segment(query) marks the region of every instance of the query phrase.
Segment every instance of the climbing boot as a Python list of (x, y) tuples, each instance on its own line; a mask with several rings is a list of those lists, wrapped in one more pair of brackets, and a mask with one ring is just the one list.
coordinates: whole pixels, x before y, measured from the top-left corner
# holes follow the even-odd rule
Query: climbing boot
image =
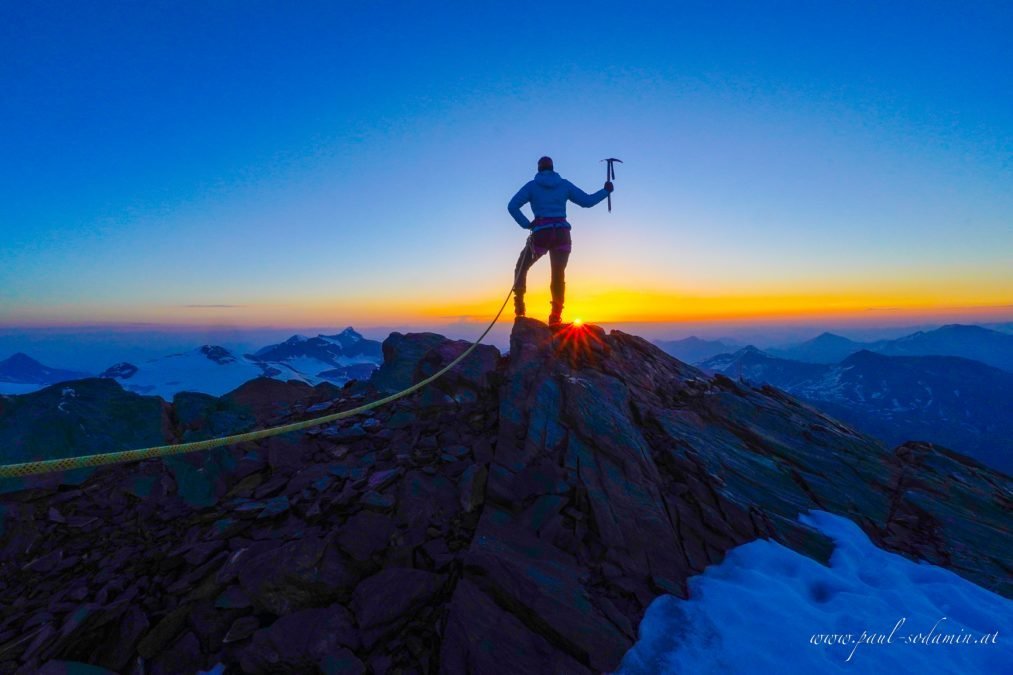
[(562, 323), (561, 318), (562, 309), (563, 309), (562, 303), (552, 302), (552, 310), (549, 317), (548, 323), (550, 327), (558, 326)]
[(561, 316), (563, 308), (563, 304), (565, 295), (565, 283), (561, 280), (555, 278), (550, 286), (551, 290), (551, 305), (552, 309), (549, 319), (549, 326), (559, 326), (561, 323)]

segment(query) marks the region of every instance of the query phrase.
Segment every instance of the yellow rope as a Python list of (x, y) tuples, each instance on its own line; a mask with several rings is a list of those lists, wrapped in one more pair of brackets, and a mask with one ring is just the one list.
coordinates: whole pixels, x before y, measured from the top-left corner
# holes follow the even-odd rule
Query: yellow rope
[(397, 400), (411, 394), (438, 379), (468, 356), (486, 336), (499, 319), (514, 291), (521, 270), (518, 270), (512, 286), (498, 312), (485, 330), (473, 344), (446, 366), (431, 376), (399, 392), (352, 409), (290, 424), (213, 439), (139, 449), (4, 465), (0, 465), (0, 478), (9, 478), (112, 464), (187, 453), (257, 440), (290, 432), (301, 430), (354, 416)]

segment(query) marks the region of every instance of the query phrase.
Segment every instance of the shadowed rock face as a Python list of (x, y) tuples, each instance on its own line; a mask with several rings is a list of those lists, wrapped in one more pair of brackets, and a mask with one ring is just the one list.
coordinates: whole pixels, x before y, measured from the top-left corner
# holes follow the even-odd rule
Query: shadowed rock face
[[(752, 388), (684, 365), (640, 338), (591, 326), (552, 332), (538, 321), (518, 319), (507, 359), (482, 346), (462, 366), (412, 397), (354, 419), (255, 443), (185, 457), (193, 475), (214, 472), (204, 502), (187, 499), (178, 466), (158, 460), (99, 469), (81, 485), (26, 490), (1, 497), (0, 506), (0, 672), (34, 672), (49, 661), (81, 661), (124, 673), (194, 672), (223, 662), (229, 672), (414, 672), (567, 673), (611, 671), (633, 643), (645, 608), (660, 592), (686, 596), (686, 578), (719, 561), (729, 548), (761, 536), (825, 562), (833, 543), (795, 520), (798, 512), (817, 507), (850, 517), (885, 548), (944, 566), (986, 587), (1011, 596), (1008, 546), (1003, 534), (1011, 504), (1010, 479), (942, 448), (910, 443), (892, 451), (772, 388)], [(258, 379), (225, 397), (175, 401), (171, 419), (191, 436), (308, 418), (352, 407), (429, 376), (468, 346), (430, 334), (393, 335), (384, 346), (385, 362), (371, 386), (322, 389)]]
[[(171, 441), (168, 430), (170, 422), (169, 406), (157, 396), (142, 396), (126, 391), (116, 382), (102, 378), (89, 378), (59, 383), (30, 394), (18, 396), (0, 396), (0, 463), (16, 463), (159, 445)], [(54, 487), (61, 483), (78, 483), (92, 473), (91, 468), (55, 475), (43, 475), (22, 479), (0, 479), (0, 493), (36, 486)]]

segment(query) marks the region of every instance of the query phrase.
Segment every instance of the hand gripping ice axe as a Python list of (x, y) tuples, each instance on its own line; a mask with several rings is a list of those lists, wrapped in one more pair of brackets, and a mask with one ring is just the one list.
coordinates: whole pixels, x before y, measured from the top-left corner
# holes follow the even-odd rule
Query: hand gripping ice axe
[[(606, 173), (606, 181), (611, 181), (615, 179), (614, 166), (614, 162), (623, 163), (622, 160), (615, 158), (609, 158), (601, 160), (603, 162), (607, 162)], [(608, 195), (608, 211), (611, 212), (611, 191)]]

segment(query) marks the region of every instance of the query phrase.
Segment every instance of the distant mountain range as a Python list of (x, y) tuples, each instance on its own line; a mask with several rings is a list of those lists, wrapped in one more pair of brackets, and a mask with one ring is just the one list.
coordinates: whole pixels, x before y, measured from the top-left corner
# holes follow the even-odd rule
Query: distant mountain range
[[(312, 338), (296, 335), (281, 343), (262, 348), (254, 354), (255, 358), (265, 361), (292, 361), (296, 359), (312, 359), (326, 366), (337, 368), (360, 363), (378, 363), (382, 361), (382, 351), (380, 342), (366, 339), (352, 328), (347, 328), (340, 333), (333, 335), (320, 334)], [(319, 367), (315, 364), (309, 370)]]
[(49, 385), (64, 381), (89, 377), (88, 373), (77, 371), (53, 368), (46, 366), (23, 353), (19, 352), (0, 362), (0, 393), (9, 394), (19, 394), (37, 390)]
[(901, 338), (868, 343), (855, 341), (830, 333), (824, 333), (814, 339), (795, 345), (765, 350), (771, 355), (794, 360), (815, 363), (836, 363), (850, 355), (865, 350), (886, 355), (903, 356), (955, 356), (978, 361), (1013, 373), (1013, 335), (977, 326), (953, 324), (930, 331), (920, 331)]
[[(950, 356), (892, 356), (863, 350), (848, 356), (836, 364), (807, 363), (776, 357), (751, 346), (734, 353), (716, 356), (700, 364), (705, 369), (755, 383), (767, 383), (805, 400), (834, 416), (890, 443), (913, 439), (929, 441), (952, 448), (1009, 473), (1013, 471), (1013, 374), (973, 360)], [(831, 346), (832, 342), (823, 339), (823, 344)]]
[(741, 346), (729, 341), (719, 340), (707, 340), (692, 336), (681, 340), (657, 340), (653, 342), (664, 351), (678, 359), (691, 364), (696, 364), (717, 355), (731, 352)]
[(312, 385), (324, 380), (340, 384), (352, 379), (366, 379), (383, 359), (381, 342), (368, 340), (350, 327), (340, 333), (333, 335), (318, 335), (312, 338), (296, 335), (279, 344), (265, 347), (246, 357), (260, 363), (273, 364), (283, 364), (308, 376), (307, 382)]
[(977, 326), (953, 324), (932, 331), (920, 332), (888, 342), (873, 351), (890, 355), (909, 356), (949, 355), (979, 361), (1013, 373), (1013, 335), (991, 330)]
[[(801, 362), (830, 364), (839, 362), (852, 354), (864, 350), (894, 356), (955, 356), (978, 361), (1013, 373), (1013, 334), (974, 325), (951, 324), (929, 331), (920, 331), (897, 339), (868, 342), (857, 341), (827, 332), (807, 341), (795, 344), (769, 347), (764, 350), (769, 355)], [(658, 340), (654, 343), (672, 356), (691, 364), (700, 364), (714, 356), (735, 352), (741, 345), (729, 340), (708, 340), (692, 336), (681, 340)]]
[(865, 349), (871, 350), (879, 343), (865, 343), (852, 340), (829, 332), (826, 332), (812, 339), (798, 344), (779, 348), (775, 347), (766, 350), (769, 354), (792, 360), (810, 363), (837, 363), (852, 354)]
[[(324, 382), (341, 385), (353, 379), (367, 379), (382, 360), (381, 342), (366, 339), (351, 327), (333, 335), (318, 335), (312, 338), (296, 335), (281, 343), (264, 347), (253, 354), (237, 355), (219, 345), (204, 345), (195, 349), (137, 363), (125, 362), (116, 363), (100, 373), (98, 377), (116, 379), (125, 389), (136, 393), (160, 396), (169, 400), (180, 391), (194, 391), (219, 396), (254, 378), (265, 376), (283, 381), (294, 380), (312, 385)], [(24, 354), (19, 353), (0, 363), (0, 394), (26, 394), (56, 383), (90, 377), (95, 374), (48, 367)]]
[(126, 362), (117, 363), (104, 371), (98, 376), (117, 380), (126, 390), (141, 394), (158, 395), (169, 401), (177, 393), (183, 391), (196, 391), (219, 396), (254, 378), (264, 376), (286, 380), (291, 379), (308, 382), (305, 375), (283, 363), (270, 364), (259, 362), (244, 356), (236, 356), (221, 346), (205, 345), (196, 349), (149, 360), (137, 365)]

